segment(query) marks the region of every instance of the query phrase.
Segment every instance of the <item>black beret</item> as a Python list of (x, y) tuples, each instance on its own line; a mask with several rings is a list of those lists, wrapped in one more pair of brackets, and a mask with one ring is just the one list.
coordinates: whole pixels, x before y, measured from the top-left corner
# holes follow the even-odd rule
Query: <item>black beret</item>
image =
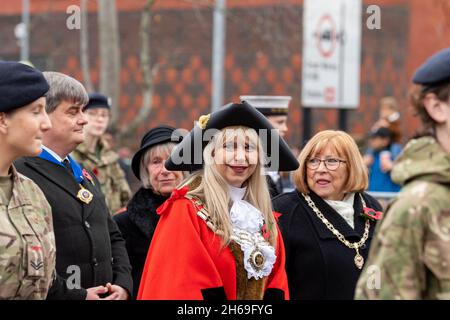
[(297, 160), (284, 140), (279, 135), (264, 115), (245, 101), (241, 103), (231, 103), (214, 112), (207, 116), (202, 116), (199, 120), (199, 122), (183, 140), (172, 152), (171, 157), (165, 162), (165, 166), (168, 170), (191, 171), (191, 172), (203, 168), (203, 150), (209, 142), (212, 137), (208, 131), (210, 129), (220, 130), (230, 126), (242, 126), (253, 128), (258, 134), (262, 142), (264, 150), (268, 159), (273, 162), (268, 164), (268, 170), (275, 171), (291, 171), (297, 169), (299, 165)]
[(183, 138), (179, 135), (176, 137), (172, 137), (172, 135), (175, 130), (176, 129), (169, 126), (164, 125), (160, 125), (150, 130), (146, 133), (142, 139), (141, 143), (140, 148), (135, 154), (132, 159), (132, 170), (136, 177), (140, 180), (140, 167), (141, 159), (145, 152), (150, 148), (156, 145), (172, 141), (177, 143)]
[(416, 71), (413, 77), (413, 83), (420, 84), (426, 86), (435, 86), (446, 82), (450, 82), (450, 48), (447, 48), (440, 51), (433, 55), (424, 62)]
[(44, 96), (49, 89), (49, 85), (41, 72), (38, 70), (22, 63), (9, 61), (0, 61), (0, 112), (7, 112), (27, 105)]
[(110, 109), (110, 102), (107, 96), (103, 95), (99, 93), (90, 93), (89, 96), (89, 100), (83, 110), (91, 109), (96, 108), (105, 108)]

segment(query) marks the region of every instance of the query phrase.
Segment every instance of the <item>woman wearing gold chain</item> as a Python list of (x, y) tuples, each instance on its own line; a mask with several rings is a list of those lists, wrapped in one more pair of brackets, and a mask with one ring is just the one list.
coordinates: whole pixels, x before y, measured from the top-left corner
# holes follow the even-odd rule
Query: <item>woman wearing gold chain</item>
[(352, 299), (356, 284), (368, 252), (375, 222), (381, 215), (381, 206), (376, 200), (364, 192), (368, 186), (368, 175), (360, 153), (352, 137), (341, 131), (326, 130), (318, 133), (306, 144), (299, 156), (300, 167), (294, 173), (296, 190), (279, 196), (273, 199), (274, 209), (282, 214), (279, 221), (286, 249), (286, 265), (291, 299)]
[[(137, 299), (232, 300), (289, 299), (286, 274), (284, 266), (285, 257), (283, 244), (273, 212), (263, 166), (265, 157), (278, 156), (279, 166), (272, 166), (272, 170), (296, 170), (298, 162), (266, 118), (249, 104), (245, 102), (239, 104), (230, 104), (208, 116), (201, 117), (198, 124), (173, 151), (165, 166), (168, 170), (197, 171), (187, 179), (157, 211), (160, 216), (146, 261)], [(270, 148), (262, 145), (262, 141), (270, 141)], [(262, 135), (266, 135), (271, 140), (264, 140)]]

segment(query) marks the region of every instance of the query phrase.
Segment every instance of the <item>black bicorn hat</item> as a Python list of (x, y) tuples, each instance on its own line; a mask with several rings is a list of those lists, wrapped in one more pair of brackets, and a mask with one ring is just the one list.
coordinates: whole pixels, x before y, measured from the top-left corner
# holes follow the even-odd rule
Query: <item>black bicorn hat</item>
[(178, 143), (183, 137), (179, 134), (174, 134), (175, 128), (165, 125), (160, 125), (149, 130), (143, 137), (141, 141), (140, 149), (136, 152), (132, 159), (131, 166), (134, 174), (140, 181), (140, 167), (141, 159), (145, 152), (152, 147), (162, 143), (171, 142)]
[(282, 139), (264, 115), (245, 101), (241, 103), (231, 103), (208, 115), (200, 117), (197, 125), (186, 135), (181, 143), (174, 148), (170, 157), (165, 163), (166, 169), (173, 171), (188, 171), (192, 172), (203, 168), (204, 161), (203, 156), (203, 151), (206, 146), (211, 140), (216, 130), (220, 130), (232, 126), (244, 126), (254, 129), (262, 142), (263, 147), (266, 157), (269, 161), (266, 165), (267, 171), (289, 171), (296, 170), (299, 166), (299, 164), (286, 142)]
[(433, 87), (450, 81), (450, 48), (446, 48), (437, 52), (426, 60), (415, 72), (413, 79), (414, 83), (423, 85), (426, 87)]
[(0, 61), (0, 112), (7, 112), (27, 105), (44, 96), (49, 89), (49, 85), (43, 75), (40, 71), (28, 65), (22, 63), (10, 61)]
[(89, 96), (89, 100), (85, 107), (84, 106), (83, 110), (98, 108), (103, 108), (110, 109), (111, 107), (110, 99), (106, 96), (102, 94), (98, 93), (90, 93)]

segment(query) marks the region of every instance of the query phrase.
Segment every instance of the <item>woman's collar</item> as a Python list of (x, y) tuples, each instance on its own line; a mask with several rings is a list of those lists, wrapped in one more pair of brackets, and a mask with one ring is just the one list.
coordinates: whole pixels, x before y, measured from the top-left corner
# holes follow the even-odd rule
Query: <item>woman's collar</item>
[(240, 188), (232, 186), (228, 184), (228, 188), (230, 197), (233, 202), (243, 199), (246, 192), (247, 188), (246, 186)]

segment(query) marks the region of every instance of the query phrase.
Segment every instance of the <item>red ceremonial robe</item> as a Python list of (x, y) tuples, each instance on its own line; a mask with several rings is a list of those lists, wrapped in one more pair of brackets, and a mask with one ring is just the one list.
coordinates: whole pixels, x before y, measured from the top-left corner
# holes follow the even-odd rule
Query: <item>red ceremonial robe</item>
[[(197, 216), (197, 210), (192, 201), (184, 197), (188, 189), (186, 187), (175, 191), (172, 195), (158, 210), (160, 217), (146, 260), (142, 276), (137, 299), (142, 300), (164, 299), (171, 300), (236, 299), (236, 262), (232, 252), (229, 247), (221, 249), (221, 238), (210, 229), (204, 220)], [(281, 234), (278, 229), (276, 254), (277, 258), (271, 273), (267, 278), (264, 289), (265, 298), (288, 299), (289, 295), (287, 278), (285, 270), (285, 253)]]

